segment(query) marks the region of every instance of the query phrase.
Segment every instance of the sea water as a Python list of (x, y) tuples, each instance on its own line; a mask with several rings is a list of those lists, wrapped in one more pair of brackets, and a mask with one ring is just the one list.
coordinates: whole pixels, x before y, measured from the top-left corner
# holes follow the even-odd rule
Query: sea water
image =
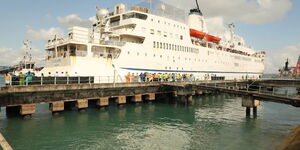
[(65, 111), (57, 116), (52, 116), (47, 104), (42, 104), (37, 106), (37, 112), (28, 120), (24, 120), (19, 117), (7, 118), (5, 114), (5, 108), (2, 108), (0, 119), (0, 131), (15, 150), (62, 150), (66, 149), (75, 150), (90, 150), (98, 149), (109, 150), (113, 149), (136, 150), (142, 149), (147, 150), (225, 150), (273, 150), (287, 135), (290, 130), (300, 124), (300, 109), (292, 106), (267, 102), (262, 102), (262, 105), (258, 107), (258, 118), (245, 117), (245, 108), (241, 107), (241, 98), (234, 97), (224, 94), (219, 95), (210, 95), (195, 97), (193, 99), (194, 103), (188, 105), (166, 102), (162, 99), (152, 103), (145, 103), (137, 104), (129, 103), (119, 107), (116, 105), (110, 105), (107, 109), (101, 110), (94, 108), (89, 108), (86, 112), (80, 113), (75, 110), (71, 111)]

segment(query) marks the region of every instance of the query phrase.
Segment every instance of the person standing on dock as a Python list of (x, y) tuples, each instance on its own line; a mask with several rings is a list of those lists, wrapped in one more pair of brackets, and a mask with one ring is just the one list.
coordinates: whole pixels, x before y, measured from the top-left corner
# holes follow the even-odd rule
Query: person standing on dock
[(11, 79), (11, 77), (9, 73), (5, 73), (5, 83), (6, 85), (10, 85)]
[(21, 72), (20, 71), (19, 78), (19, 84), (21, 85), (25, 85), (25, 75)]
[(32, 80), (33, 74), (29, 71), (30, 72), (26, 73), (26, 83), (29, 84), (33, 81)]

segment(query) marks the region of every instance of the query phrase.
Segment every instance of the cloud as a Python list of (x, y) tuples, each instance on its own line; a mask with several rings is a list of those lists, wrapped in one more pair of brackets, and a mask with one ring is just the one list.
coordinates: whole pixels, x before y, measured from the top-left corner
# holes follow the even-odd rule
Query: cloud
[(0, 48), (0, 53), (1, 57), (0, 62), (1, 67), (2, 65), (6, 66), (10, 66), (18, 63), (21, 59), (20, 60), (20, 56), (19, 52), (14, 50), (10, 48)]
[(220, 35), (224, 35), (224, 34), (227, 30), (224, 23), (224, 18), (220, 17), (214, 17), (206, 19), (207, 27), (210, 34), (212, 34), (220, 36)]
[[(1, 57), (0, 62), (0, 66), (10, 66), (18, 64), (21, 61), (25, 54), (25, 50), (22, 46), (20, 49), (16, 50), (15, 50), (11, 48), (0, 48), (0, 53)], [(33, 61), (35, 61), (38, 66), (40, 66), (44, 63), (45, 53), (46, 52), (41, 51), (38, 49), (33, 47), (29, 52), (32, 56)]]
[[(226, 20), (235, 21), (240, 21), (253, 24), (261, 24), (276, 21), (282, 18), (292, 7), (292, 0), (223, 0), (218, 2), (210, 0), (198, 0), (201, 9), (206, 17), (218, 17), (223, 16)], [(195, 0), (186, 0), (182, 1), (172, 0), (163, 0), (164, 2), (175, 5), (175, 6), (183, 9), (188, 10), (195, 7)]]
[(83, 19), (78, 16), (80, 15), (75, 14), (71, 14), (63, 17), (59, 17), (57, 18), (58, 22), (68, 27), (75, 26), (87, 27), (91, 27), (94, 22), (96, 22), (96, 17), (91, 17), (87, 19)]
[(296, 66), (296, 63), (298, 59), (300, 52), (300, 41), (298, 44), (285, 47), (278, 51), (275, 51), (269, 54), (267, 54), (266, 65), (266, 73), (278, 73), (278, 69), (283, 67), (285, 64), (286, 59), (288, 58), (290, 63), (290, 66)]
[(27, 27), (27, 38), (32, 41), (46, 41), (53, 38), (55, 35), (59, 36), (63, 36), (64, 34), (63, 30), (59, 28), (55, 27), (49, 28), (50, 29), (45, 29), (35, 30), (30, 27)]

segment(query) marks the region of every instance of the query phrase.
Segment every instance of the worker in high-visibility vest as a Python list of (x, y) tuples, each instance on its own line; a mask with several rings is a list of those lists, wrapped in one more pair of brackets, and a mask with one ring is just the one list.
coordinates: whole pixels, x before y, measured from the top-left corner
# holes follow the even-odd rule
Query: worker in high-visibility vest
[(19, 84), (21, 85), (25, 85), (25, 80), (26, 76), (21, 72), (20, 71), (19, 78)]
[(167, 73), (166, 73), (163, 75), (164, 81), (168, 81), (168, 77), (169, 78)]
[(6, 85), (10, 85), (11, 79), (11, 77), (9, 73), (6, 73), (5, 76), (5, 83)]

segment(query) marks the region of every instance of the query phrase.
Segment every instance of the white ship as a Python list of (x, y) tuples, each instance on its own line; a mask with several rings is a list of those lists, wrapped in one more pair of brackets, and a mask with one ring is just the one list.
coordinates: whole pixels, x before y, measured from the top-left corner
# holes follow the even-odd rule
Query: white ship
[[(184, 16), (184, 11), (163, 3), (152, 5), (150, 0), (149, 8), (156, 8), (156, 10), (138, 6), (134, 6), (129, 9), (123, 4), (116, 5), (112, 13), (105, 9), (97, 9), (97, 16), (98, 22), (90, 29), (76, 26), (69, 28), (67, 37), (63, 38), (57, 37), (47, 42), (46, 49), (48, 54), (45, 67), (41, 72), (46, 76), (62, 75), (67, 74), (70, 76), (94, 76), (96, 82), (98, 77), (113, 76), (117, 76), (119, 80), (129, 73), (139, 73), (143, 72), (154, 73), (161, 73), (192, 74), (197, 80), (211, 79), (212, 76), (223, 77), (227, 80), (248, 78), (253, 79), (259, 78), (264, 72), (265, 51), (257, 51), (245, 45), (244, 41), (234, 34), (234, 24), (229, 25), (229, 30), (231, 34), (230, 38), (226, 39), (211, 35), (207, 28), (205, 20), (197, 4), (198, 8), (190, 10), (188, 16)], [(180, 17), (185, 18), (180, 20)]]

